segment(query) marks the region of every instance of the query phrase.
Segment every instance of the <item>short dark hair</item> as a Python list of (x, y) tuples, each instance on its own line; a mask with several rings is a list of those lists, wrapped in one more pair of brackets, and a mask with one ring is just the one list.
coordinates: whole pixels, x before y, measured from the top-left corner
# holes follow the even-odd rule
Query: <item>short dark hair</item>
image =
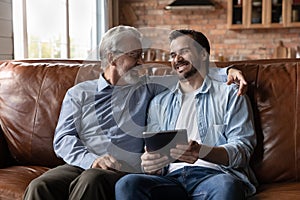
[(201, 47), (205, 49), (209, 56), (210, 54), (210, 45), (208, 40), (206, 36), (201, 32), (193, 30), (187, 29), (178, 29), (180, 30), (175, 30), (170, 33), (169, 36), (169, 40), (170, 42), (180, 36), (186, 35), (190, 35), (197, 43), (201, 45)]

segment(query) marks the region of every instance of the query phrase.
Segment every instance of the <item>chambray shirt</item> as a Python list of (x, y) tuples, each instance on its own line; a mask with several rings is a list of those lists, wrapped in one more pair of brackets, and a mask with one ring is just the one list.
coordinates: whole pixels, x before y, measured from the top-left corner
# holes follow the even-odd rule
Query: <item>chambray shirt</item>
[[(235, 85), (228, 86), (224, 83), (213, 81), (207, 75), (201, 87), (197, 92), (195, 96), (196, 102), (196, 114), (199, 133), (202, 143), (211, 146), (221, 146), (225, 148), (229, 157), (229, 166), (224, 166), (220, 165), (219, 169), (226, 173), (229, 173), (245, 182), (248, 187), (247, 195), (252, 195), (255, 191), (256, 179), (249, 166), (250, 158), (254, 150), (256, 143), (256, 137), (253, 124), (253, 120), (251, 108), (248, 100), (246, 96), (237, 96), (237, 90)], [(182, 102), (182, 94), (179, 90), (179, 83), (178, 85), (169, 91), (165, 91), (156, 96), (150, 104), (148, 118), (148, 124), (147, 131), (172, 130), (176, 128), (176, 123), (179, 115)]]
[[(86, 169), (90, 168), (95, 159), (105, 154), (110, 154), (120, 161), (125, 162), (138, 171), (140, 170), (140, 157), (144, 150), (144, 142), (142, 138), (142, 132), (146, 130), (147, 110), (150, 101), (153, 97), (169, 87), (175, 85), (178, 80), (176, 76), (166, 76), (162, 77), (156, 76), (145, 76), (141, 77), (139, 82), (133, 85), (121, 86), (110, 85), (101, 74), (98, 80), (87, 81), (77, 84), (68, 90), (63, 101), (61, 111), (55, 133), (53, 144), (56, 155), (62, 158), (66, 163)], [(211, 67), (211, 73), (214, 78), (220, 81), (225, 81), (227, 76), (226, 73), (226, 68), (219, 70)]]

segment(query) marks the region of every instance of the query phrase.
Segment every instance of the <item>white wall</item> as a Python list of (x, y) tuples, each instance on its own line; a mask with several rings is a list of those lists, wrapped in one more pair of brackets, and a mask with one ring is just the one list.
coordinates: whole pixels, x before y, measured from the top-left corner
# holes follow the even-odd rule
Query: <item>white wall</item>
[(9, 59), (13, 59), (13, 40), (12, 11), (12, 0), (0, 0), (0, 60)]

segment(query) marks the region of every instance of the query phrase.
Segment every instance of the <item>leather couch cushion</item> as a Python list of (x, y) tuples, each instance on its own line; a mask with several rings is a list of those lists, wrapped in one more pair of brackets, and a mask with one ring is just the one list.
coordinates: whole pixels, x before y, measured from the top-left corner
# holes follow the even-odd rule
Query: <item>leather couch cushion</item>
[(0, 199), (3, 200), (22, 199), (23, 192), (24, 192), (27, 186), (30, 182), (33, 179), (37, 177), (48, 170), (49, 169), (45, 167), (31, 166), (11, 166), (13, 167), (3, 168), (5, 169), (0, 169)]
[[(20, 164), (40, 165), (50, 167), (55, 166), (63, 162), (54, 155), (52, 143), (54, 132), (60, 111), (61, 104), (66, 91), (75, 84), (84, 80), (98, 78), (100, 66), (96, 63), (90, 64), (82, 64), (75, 62), (70, 65), (71, 61), (68, 61), (68, 67), (63, 62), (57, 63), (38, 61), (40, 62), (20, 62), (17, 61), (8, 63), (2, 63), (0, 70), (0, 121), (8, 147), (13, 158)], [(98, 73), (91, 73), (96, 71)]]
[(299, 181), (300, 167), (299, 163), (300, 159), (299, 153), (300, 148), (299, 144), (300, 140), (299, 133), (299, 96), (300, 82), (296, 80), (299, 75), (299, 69), (298, 63), (291, 60), (286, 62), (264, 63), (255, 63), (239, 64), (235, 64), (236, 67), (241, 69), (246, 74), (246, 78), (249, 84), (248, 96), (250, 97), (255, 118), (255, 124), (258, 143), (251, 163), (255, 172), (257, 178), (261, 184), (279, 182), (286, 182)]
[(248, 200), (293, 200), (300, 199), (300, 184), (295, 182), (293, 183), (277, 183), (262, 185), (258, 188), (257, 194)]

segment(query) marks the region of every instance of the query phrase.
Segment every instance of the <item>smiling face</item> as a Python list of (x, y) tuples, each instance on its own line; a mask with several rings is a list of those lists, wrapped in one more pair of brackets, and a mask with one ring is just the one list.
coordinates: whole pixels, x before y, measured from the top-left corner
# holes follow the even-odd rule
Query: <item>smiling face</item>
[(118, 51), (117, 49), (115, 53), (114, 51), (114, 63), (121, 77), (123, 75), (131, 69), (141, 64), (142, 64), (142, 47), (139, 39), (136, 38), (132, 36), (126, 36), (122, 38), (122, 40), (118, 46)]
[(122, 82), (126, 82), (127, 83), (132, 84), (136, 83), (139, 79), (139, 76), (136, 69), (135, 68), (143, 63), (142, 58), (142, 48), (141, 43), (139, 39), (133, 36), (127, 35), (129, 36), (123, 36), (116, 46), (118, 46), (116, 50), (112, 52), (111, 57), (111, 65), (115, 72), (115, 77)]
[(180, 80), (187, 80), (196, 75), (199, 74), (198, 72), (205, 71), (205, 65), (203, 65), (203, 60), (206, 59), (206, 54), (202, 52), (205, 52), (192, 38), (187, 35), (182, 35), (172, 40), (170, 45), (171, 59), (172, 57), (171, 63), (173, 68), (177, 73), (179, 77)]

